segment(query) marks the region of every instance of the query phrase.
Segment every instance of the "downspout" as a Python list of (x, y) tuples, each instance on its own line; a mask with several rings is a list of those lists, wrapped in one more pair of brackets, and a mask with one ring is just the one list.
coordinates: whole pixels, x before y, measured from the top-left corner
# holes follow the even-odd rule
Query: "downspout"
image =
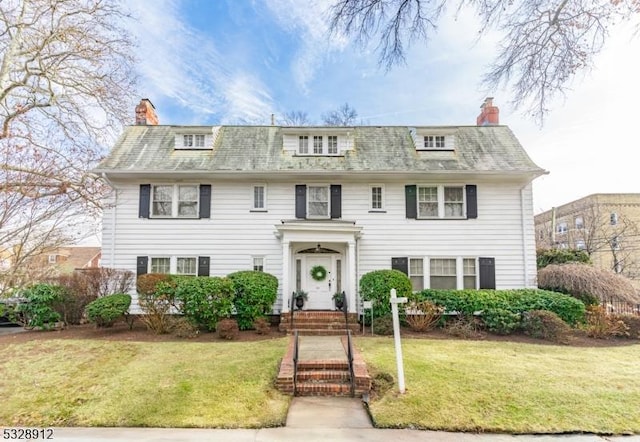
[(521, 220), (522, 242), (522, 250), (524, 269), (524, 281), (523, 288), (528, 288), (529, 275), (527, 257), (526, 234), (526, 229), (525, 214), (526, 210), (525, 205), (525, 188), (530, 184), (527, 184), (520, 189), (521, 205)]
[(105, 172), (102, 172), (101, 176), (113, 190), (114, 192), (113, 213), (111, 226), (112, 230), (112, 235), (110, 249), (110, 260), (111, 266), (115, 268), (115, 239), (116, 229), (117, 207), (117, 197), (118, 193), (116, 188), (114, 184), (109, 180)]

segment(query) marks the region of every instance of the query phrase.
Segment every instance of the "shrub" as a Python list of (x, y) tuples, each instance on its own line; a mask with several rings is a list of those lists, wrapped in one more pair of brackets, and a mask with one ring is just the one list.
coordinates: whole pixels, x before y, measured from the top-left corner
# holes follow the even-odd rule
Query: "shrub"
[(170, 275), (166, 274), (153, 273), (149, 273), (138, 276), (136, 282), (136, 289), (138, 294), (143, 295), (148, 295), (156, 293), (158, 288), (158, 284), (162, 282), (167, 283), (171, 282), (174, 278)]
[(175, 325), (172, 316), (171, 311), (174, 300), (175, 285), (170, 275), (162, 274), (147, 274), (139, 276), (136, 285), (138, 292), (138, 303), (144, 314), (139, 317), (149, 330), (156, 334), (162, 334), (169, 333)]
[(278, 281), (276, 277), (268, 273), (257, 271), (240, 271), (228, 275), (228, 277), (233, 283), (235, 292), (234, 303), (236, 314), (236, 319), (241, 330), (246, 330), (252, 328), (256, 319), (270, 313), (277, 296)]
[(521, 318), (520, 314), (512, 312), (508, 310), (500, 308), (494, 308), (483, 311), (482, 318), (484, 325), (490, 332), (503, 335), (507, 335), (512, 333), (518, 329), (520, 325)]
[(254, 321), (253, 328), (257, 331), (255, 332), (261, 335), (267, 335), (271, 332), (271, 327), (270, 323), (268, 319), (264, 317), (259, 317)]
[(97, 294), (93, 293), (88, 283), (88, 279), (84, 273), (76, 271), (71, 274), (59, 276), (55, 279), (55, 283), (65, 288), (65, 292), (63, 298), (56, 304), (55, 308), (61, 315), (63, 321), (67, 324), (80, 324), (84, 318), (85, 314), (85, 309), (88, 304), (97, 298)]
[(194, 325), (187, 319), (183, 317), (170, 317), (170, 329), (173, 334), (178, 337), (183, 338), (192, 338), (196, 337), (199, 333), (198, 328)]
[(239, 328), (238, 324), (236, 320), (227, 318), (219, 321), (217, 325), (217, 331), (218, 335), (221, 339), (230, 340), (236, 340), (239, 336)]
[(373, 315), (375, 319), (391, 313), (390, 296), (390, 289), (395, 288), (398, 297), (409, 297), (412, 292), (412, 288), (410, 280), (407, 275), (397, 270), (379, 270), (364, 274), (360, 280), (360, 293), (364, 301), (373, 301)]
[(99, 327), (111, 327), (117, 320), (125, 318), (132, 300), (130, 295), (121, 293), (109, 295), (99, 298), (87, 305), (86, 310), (88, 319)]
[(602, 306), (591, 306), (587, 308), (587, 318), (586, 331), (588, 336), (600, 339), (606, 339), (615, 336), (628, 336), (628, 328), (624, 322), (616, 317), (608, 315), (604, 307)]
[(566, 322), (570, 324), (576, 324), (583, 321), (585, 316), (585, 307), (583, 303), (568, 295), (536, 289), (500, 290), (433, 290), (429, 289), (412, 295), (413, 299), (417, 301), (427, 300), (445, 308), (446, 312), (457, 312), (461, 314), (468, 315), (493, 309), (503, 309), (515, 313), (521, 314), (526, 311), (535, 310), (547, 310), (555, 312)]
[(58, 285), (41, 283), (33, 285), (25, 290), (22, 295), (27, 301), (19, 305), (15, 310), (21, 314), (24, 322), (23, 325), (29, 328), (38, 327), (46, 329), (52, 328), (55, 323), (61, 320), (61, 314), (56, 309), (68, 294), (65, 288)]
[(537, 252), (537, 268), (541, 269), (549, 265), (556, 264), (561, 264), (573, 262), (578, 263), (590, 264), (591, 262), (589, 255), (584, 250), (570, 249), (539, 249)]
[(88, 289), (88, 293), (96, 297), (100, 297), (115, 294), (128, 293), (132, 288), (135, 277), (134, 273), (128, 270), (119, 269), (104, 267), (82, 270), (81, 272), (86, 281)]
[(628, 337), (632, 339), (640, 339), (640, 316), (636, 315), (628, 314), (622, 314), (618, 315), (614, 315), (614, 319), (618, 321), (622, 321), (628, 329)]
[(413, 331), (424, 332), (434, 327), (441, 318), (444, 312), (444, 308), (428, 301), (423, 301), (421, 302), (413, 302), (406, 308), (406, 322)]
[(525, 334), (529, 335), (535, 338), (547, 340), (560, 343), (566, 343), (571, 329), (558, 315), (550, 311), (542, 310), (532, 310), (523, 314), (521, 326)]
[(179, 312), (197, 326), (212, 331), (216, 329), (216, 325), (221, 318), (227, 318), (232, 315), (234, 291), (232, 282), (229, 278), (213, 277), (175, 277), (175, 305)]
[(564, 264), (560, 265), (550, 265), (538, 271), (538, 286), (543, 289), (559, 291), (591, 303), (594, 297), (601, 301), (607, 299), (611, 299), (634, 303), (640, 303), (640, 298), (630, 280), (609, 270), (598, 268), (584, 264)]
[(392, 315), (386, 315), (380, 317), (374, 318), (372, 325), (374, 333), (378, 335), (391, 335), (394, 333)]
[(447, 322), (444, 329), (445, 333), (457, 337), (468, 339), (474, 339), (483, 337), (482, 330), (482, 322), (472, 315), (458, 315), (457, 317)]

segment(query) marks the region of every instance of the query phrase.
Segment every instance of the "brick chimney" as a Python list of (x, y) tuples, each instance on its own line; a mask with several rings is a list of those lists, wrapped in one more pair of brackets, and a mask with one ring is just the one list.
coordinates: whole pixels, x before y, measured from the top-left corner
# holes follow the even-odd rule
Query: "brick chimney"
[(481, 112), (477, 119), (477, 126), (499, 125), (499, 111), (498, 107), (493, 105), (493, 97), (487, 97), (484, 102), (481, 106)]
[(149, 99), (143, 98), (140, 102), (135, 108), (135, 125), (158, 125), (158, 118), (156, 114), (154, 106)]

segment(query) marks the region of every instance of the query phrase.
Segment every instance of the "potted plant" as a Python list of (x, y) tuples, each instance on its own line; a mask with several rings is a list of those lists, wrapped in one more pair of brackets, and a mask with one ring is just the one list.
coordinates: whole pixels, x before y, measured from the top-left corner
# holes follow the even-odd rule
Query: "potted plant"
[(300, 311), (303, 307), (305, 302), (308, 298), (308, 293), (304, 291), (300, 290), (294, 292), (295, 305)]
[(343, 291), (341, 292), (336, 292), (333, 296), (332, 298), (334, 301), (335, 306), (337, 310), (342, 310), (344, 306), (345, 302), (345, 292)]

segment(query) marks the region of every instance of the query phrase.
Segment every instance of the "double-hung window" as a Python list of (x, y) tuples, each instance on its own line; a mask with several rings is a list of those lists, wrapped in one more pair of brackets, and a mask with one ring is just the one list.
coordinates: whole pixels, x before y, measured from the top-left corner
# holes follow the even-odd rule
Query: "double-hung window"
[(299, 135), (299, 140), (298, 153), (303, 154), (308, 154), (309, 152), (309, 137), (306, 135), (301, 135), (300, 137)]
[(323, 137), (321, 136), (313, 136), (313, 153), (317, 155), (322, 154), (323, 152)]
[(153, 185), (152, 190), (151, 215), (154, 217), (176, 217), (193, 218), (198, 217), (199, 189), (198, 185)]
[(568, 226), (566, 222), (561, 222), (557, 224), (556, 233), (561, 234), (567, 233), (568, 229)]
[(424, 288), (424, 281), (423, 258), (409, 258), (409, 277), (411, 281), (413, 291), (422, 291)]
[(176, 264), (176, 274), (183, 275), (197, 275), (197, 258), (193, 257), (177, 257)]
[(463, 289), (476, 289), (476, 259), (472, 258), (463, 258)]
[(151, 273), (155, 273), (170, 274), (170, 257), (151, 257), (151, 267), (150, 269)]
[(263, 272), (264, 270), (264, 257), (260, 256), (254, 256), (252, 259), (252, 267), (254, 271), (258, 271)]
[(384, 190), (383, 186), (379, 185), (372, 185), (370, 188), (370, 209), (374, 211), (379, 211), (384, 210)]
[(418, 187), (418, 216), (423, 218), (434, 217), (438, 217), (438, 187), (434, 186), (429, 187)]
[(334, 155), (338, 154), (338, 137), (334, 135), (331, 135), (327, 137), (328, 147), (328, 154), (330, 155)]
[(457, 289), (456, 260), (455, 258), (448, 258), (444, 259), (440, 258), (430, 260), (430, 289)]
[(267, 209), (266, 196), (266, 186), (261, 184), (253, 186), (252, 201), (253, 199), (252, 205), (252, 209), (258, 211), (263, 211)]
[(307, 213), (309, 218), (330, 218), (330, 211), (329, 186), (308, 186), (307, 191)]
[(463, 218), (465, 214), (464, 186), (419, 186), (417, 190), (418, 218)]

